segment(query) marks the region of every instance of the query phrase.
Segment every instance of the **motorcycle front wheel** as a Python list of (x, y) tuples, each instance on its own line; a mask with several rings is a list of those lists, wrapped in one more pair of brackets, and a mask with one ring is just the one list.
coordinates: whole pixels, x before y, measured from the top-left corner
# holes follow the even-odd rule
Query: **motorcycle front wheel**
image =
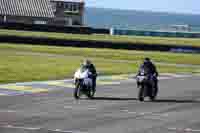
[(141, 102), (144, 101), (144, 86), (141, 85), (139, 88), (138, 98), (140, 102), (141, 100)]
[(74, 90), (74, 98), (76, 99), (80, 99), (80, 94), (81, 96), (80, 92), (81, 94), (80, 90), (80, 88), (81, 90), (80, 85), (76, 85), (75, 89)]

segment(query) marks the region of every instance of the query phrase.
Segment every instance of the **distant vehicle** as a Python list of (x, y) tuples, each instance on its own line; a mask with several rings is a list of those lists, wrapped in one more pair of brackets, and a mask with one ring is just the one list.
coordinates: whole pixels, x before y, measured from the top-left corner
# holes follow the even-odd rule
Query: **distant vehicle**
[(81, 68), (77, 70), (74, 75), (75, 88), (74, 89), (74, 97), (75, 99), (79, 99), (81, 96), (82, 95), (84, 94), (85, 95), (89, 98), (90, 98), (90, 99), (94, 97), (94, 93), (96, 92), (93, 92), (92, 87), (92, 79), (91, 77), (93, 76), (91, 72), (87, 69)]
[(145, 73), (143, 69), (139, 74), (140, 75), (137, 75), (136, 79), (138, 83), (139, 92), (138, 93), (138, 97), (139, 101), (144, 101), (145, 96), (146, 97), (149, 97), (152, 101), (155, 100), (155, 99), (157, 95), (158, 89), (157, 91), (154, 87), (154, 82), (151, 77), (153, 75), (150, 75)]
[(190, 31), (191, 29), (192, 28), (188, 25), (172, 25), (169, 27), (173, 30), (174, 29), (176, 31)]

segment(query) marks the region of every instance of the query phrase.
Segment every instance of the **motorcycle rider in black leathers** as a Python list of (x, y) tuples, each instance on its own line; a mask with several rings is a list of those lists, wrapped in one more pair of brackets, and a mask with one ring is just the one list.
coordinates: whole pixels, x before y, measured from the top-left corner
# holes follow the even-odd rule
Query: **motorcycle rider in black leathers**
[(157, 76), (158, 78), (158, 73), (155, 65), (151, 62), (150, 58), (145, 58), (139, 69), (138, 76), (142, 70), (144, 70), (146, 74), (150, 75), (152, 78), (154, 82), (154, 87), (157, 93), (158, 89), (158, 80)]
[(83, 67), (87, 69), (89, 69), (89, 70), (92, 74), (92, 78), (91, 76), (92, 80), (93, 86), (92, 85), (93, 92), (96, 92), (96, 82), (97, 74), (96, 69), (94, 64), (91, 64), (93, 63), (89, 60), (87, 59), (83, 61), (82, 67)]

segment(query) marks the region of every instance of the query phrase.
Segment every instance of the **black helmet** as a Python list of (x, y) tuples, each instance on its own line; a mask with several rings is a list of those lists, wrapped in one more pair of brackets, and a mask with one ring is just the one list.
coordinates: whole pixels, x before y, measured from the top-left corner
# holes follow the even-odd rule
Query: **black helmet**
[(152, 61), (151, 60), (151, 59), (147, 57), (144, 58), (144, 63)]
[(91, 63), (91, 61), (87, 59), (86, 58), (83, 62), (83, 65), (86, 66), (90, 65)]

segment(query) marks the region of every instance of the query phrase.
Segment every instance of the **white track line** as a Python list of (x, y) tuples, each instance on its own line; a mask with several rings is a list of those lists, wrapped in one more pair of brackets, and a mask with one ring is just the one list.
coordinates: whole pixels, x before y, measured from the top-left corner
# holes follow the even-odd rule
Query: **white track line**
[(51, 131), (59, 133), (86, 133), (88, 132), (75, 131), (65, 131), (60, 129), (56, 129), (54, 130), (48, 129), (48, 131)]
[(0, 110), (0, 112), (13, 113), (17, 112), (18, 111), (12, 110)]
[(161, 118), (153, 116), (144, 116), (143, 119), (153, 120), (166, 121), (166, 119)]
[(17, 129), (32, 130), (33, 131), (38, 130), (45, 129), (43, 130), (51, 131), (59, 133), (86, 133), (88, 132), (74, 131), (66, 131), (59, 129), (54, 129), (56, 130), (51, 129), (47, 129), (39, 127), (24, 127), (9, 125), (5, 125), (7, 126), (2, 126), (1, 128), (13, 129)]
[(59, 129), (51, 130), (50, 129), (47, 131), (51, 131), (61, 133), (75, 133), (72, 131), (63, 131)]
[(128, 110), (122, 110), (120, 111), (128, 114), (137, 114), (137, 112), (132, 112)]
[(183, 132), (200, 132), (200, 129), (196, 129), (186, 128), (182, 129), (184, 128), (168, 128), (168, 130), (178, 131)]
[(97, 108), (95, 107), (90, 107), (86, 109), (90, 110), (97, 110)]
[(35, 127), (22, 127), (18, 126), (6, 125), (8, 126), (3, 126), (3, 128), (15, 129), (19, 129), (30, 130), (40, 130), (42, 128), (37, 127), (33, 128)]
[(73, 106), (64, 106), (64, 109), (73, 109)]

